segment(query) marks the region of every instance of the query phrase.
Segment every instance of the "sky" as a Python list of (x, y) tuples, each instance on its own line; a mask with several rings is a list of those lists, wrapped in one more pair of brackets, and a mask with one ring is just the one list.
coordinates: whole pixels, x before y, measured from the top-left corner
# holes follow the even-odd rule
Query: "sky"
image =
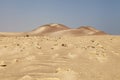
[(110, 34), (120, 34), (120, 0), (0, 0), (0, 32), (20, 32), (29, 31), (34, 29), (42, 25), (52, 23), (56, 23), (63, 24), (70, 27), (71, 28), (76, 28), (85, 25), (93, 26), (93, 27), (106, 32)]

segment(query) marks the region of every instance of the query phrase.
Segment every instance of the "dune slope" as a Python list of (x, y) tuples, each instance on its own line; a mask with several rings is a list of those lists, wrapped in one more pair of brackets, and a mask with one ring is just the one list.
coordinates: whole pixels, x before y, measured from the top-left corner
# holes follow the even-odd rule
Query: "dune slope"
[(78, 36), (93, 35), (108, 35), (108, 34), (102, 31), (96, 29), (90, 26), (82, 26), (76, 29), (72, 29), (62, 24), (58, 24), (52, 23), (54, 24), (47, 24), (39, 27), (31, 31), (27, 32), (0, 32), (0, 37), (17, 36), (15, 37), (20, 36), (70, 36), (68, 35), (73, 36)]

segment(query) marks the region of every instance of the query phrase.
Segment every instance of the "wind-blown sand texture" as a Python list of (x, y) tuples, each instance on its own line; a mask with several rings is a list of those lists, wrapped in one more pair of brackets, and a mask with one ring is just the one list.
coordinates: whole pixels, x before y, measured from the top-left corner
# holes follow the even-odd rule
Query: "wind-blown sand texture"
[[(98, 36), (99, 35), (93, 35), (97, 32), (102, 32), (100, 31), (90, 27), (82, 27), (78, 29), (82, 29), (80, 32), (75, 33), (71, 33), (71, 30), (80, 30), (76, 29), (70, 29), (66, 27), (59, 30), (58, 27), (56, 32), (54, 29), (51, 31), (46, 30), (47, 27), (41, 28), (43, 29), (39, 28), (30, 32), (26, 32), (19, 35), (18, 34), (14, 35), (12, 33), (12, 37), (9, 33), (4, 33), (4, 37), (0, 36), (0, 80), (120, 80), (120, 36), (116, 36), (108, 35), (104, 32)], [(87, 35), (91, 33), (91, 36)], [(54, 26), (55, 25), (56, 27), (56, 24), (52, 25)]]

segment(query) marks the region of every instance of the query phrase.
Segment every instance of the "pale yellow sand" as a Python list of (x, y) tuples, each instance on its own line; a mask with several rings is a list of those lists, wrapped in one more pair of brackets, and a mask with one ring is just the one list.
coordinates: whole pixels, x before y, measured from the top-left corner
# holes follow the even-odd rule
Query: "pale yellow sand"
[(42, 37), (38, 37), (32, 36), (34, 37), (0, 37), (0, 80), (120, 80), (120, 36), (90, 36), (70, 37)]

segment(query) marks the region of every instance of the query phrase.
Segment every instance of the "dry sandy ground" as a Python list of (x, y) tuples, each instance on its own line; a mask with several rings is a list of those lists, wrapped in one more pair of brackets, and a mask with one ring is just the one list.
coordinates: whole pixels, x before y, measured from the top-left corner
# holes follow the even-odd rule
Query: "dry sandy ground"
[(0, 37), (0, 80), (120, 80), (120, 36), (111, 36), (105, 35), (103, 36), (90, 36), (70, 37), (48, 37), (44, 36), (38, 37), (40, 36), (34, 37), (36, 36), (30, 37)]

